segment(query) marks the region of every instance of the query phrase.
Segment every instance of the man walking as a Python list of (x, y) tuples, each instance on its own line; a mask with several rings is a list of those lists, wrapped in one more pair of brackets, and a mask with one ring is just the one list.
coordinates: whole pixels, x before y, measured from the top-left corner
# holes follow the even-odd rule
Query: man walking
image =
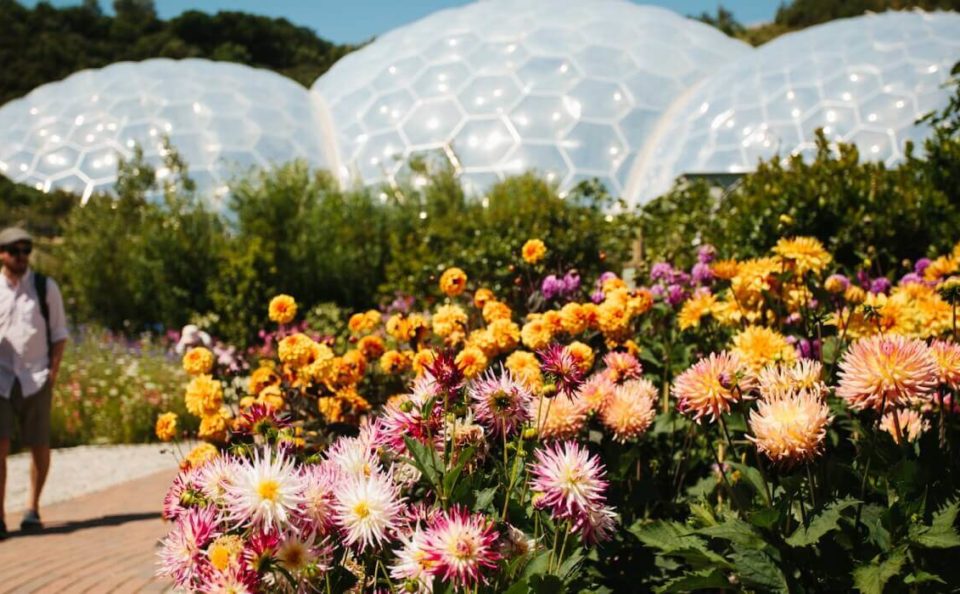
[(6, 481), (6, 463), (15, 429), (19, 427), (19, 442), (32, 451), (31, 488), (28, 507), (21, 524), (21, 530), (36, 530), (42, 528), (39, 512), (39, 500), (50, 464), (50, 419), (52, 395), (68, 334), (63, 303), (57, 284), (52, 280), (32, 271), (29, 266), (33, 238), (24, 229), (8, 228), (0, 232), (0, 262), (2, 266), (0, 277), (0, 540), (6, 538), (7, 530), (4, 521), (4, 500)]

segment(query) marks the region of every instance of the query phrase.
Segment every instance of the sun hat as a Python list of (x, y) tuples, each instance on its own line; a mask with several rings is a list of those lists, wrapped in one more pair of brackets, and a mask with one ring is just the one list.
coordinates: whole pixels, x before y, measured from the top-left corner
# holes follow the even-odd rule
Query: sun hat
[(0, 247), (10, 245), (22, 241), (32, 242), (33, 240), (31, 235), (24, 229), (17, 227), (10, 227), (0, 231)]

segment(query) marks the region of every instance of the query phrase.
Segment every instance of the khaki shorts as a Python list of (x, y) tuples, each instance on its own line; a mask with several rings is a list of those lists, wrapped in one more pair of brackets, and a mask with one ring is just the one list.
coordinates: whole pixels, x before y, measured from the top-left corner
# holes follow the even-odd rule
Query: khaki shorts
[(49, 380), (37, 393), (25, 398), (22, 394), (22, 389), (19, 381), (15, 381), (9, 398), (0, 397), (0, 439), (12, 439), (14, 435), (14, 424), (19, 425), (19, 442), (25, 446), (37, 446), (50, 445), (50, 425), (52, 394), (52, 388)]

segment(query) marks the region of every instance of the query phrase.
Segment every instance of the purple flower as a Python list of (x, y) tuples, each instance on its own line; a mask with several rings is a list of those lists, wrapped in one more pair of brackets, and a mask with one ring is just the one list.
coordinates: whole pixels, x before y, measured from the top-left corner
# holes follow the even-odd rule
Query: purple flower
[(618, 278), (617, 274), (611, 271), (606, 271), (601, 274), (597, 282), (597, 286), (599, 287), (608, 280), (612, 280)]
[(580, 278), (579, 273), (575, 270), (571, 270), (562, 278), (563, 290), (564, 295), (568, 297), (579, 289), (580, 285)]
[(876, 294), (887, 293), (891, 287), (891, 282), (885, 277), (879, 277), (870, 282), (870, 292)]
[(544, 278), (541, 284), (541, 292), (546, 300), (552, 300), (562, 293), (565, 287), (563, 281), (559, 279), (554, 275), (551, 274)]
[(698, 262), (691, 270), (691, 275), (694, 282), (699, 285), (706, 285), (713, 279), (713, 275), (708, 263), (702, 262)]
[(598, 289), (591, 294), (591, 301), (595, 304), (599, 304), (603, 302), (605, 298), (605, 296), (602, 290)]
[(708, 264), (712, 262), (715, 258), (716, 254), (716, 249), (711, 245), (708, 244), (701, 246), (698, 250), (697, 256), (698, 264)]
[(650, 273), (650, 279), (655, 281), (658, 280), (662, 280), (666, 281), (672, 278), (674, 272), (672, 267), (669, 263), (663, 262), (658, 262), (652, 266)]
[(672, 284), (667, 287), (666, 298), (670, 305), (676, 307), (686, 299), (686, 292), (682, 286), (676, 284)]
[(918, 275), (922, 276), (927, 267), (931, 264), (931, 260), (928, 258), (921, 258), (915, 263), (914, 268), (914, 272)]
[(923, 279), (920, 273), (914, 272), (905, 274), (900, 280), (899, 283), (901, 285), (905, 285), (917, 283), (924, 283)]

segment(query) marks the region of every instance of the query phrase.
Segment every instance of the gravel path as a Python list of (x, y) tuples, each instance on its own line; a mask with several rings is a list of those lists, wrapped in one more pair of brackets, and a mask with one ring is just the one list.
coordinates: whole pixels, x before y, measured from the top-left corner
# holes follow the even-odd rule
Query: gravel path
[[(41, 507), (105, 489), (109, 487), (177, 467), (177, 458), (172, 454), (169, 446), (158, 444), (120, 445), (86, 446), (53, 450), (49, 475), (41, 499)], [(29, 487), (30, 454), (25, 452), (9, 456), (7, 465), (6, 512), (13, 513), (26, 509)], [(188, 447), (192, 444), (180, 444)]]

